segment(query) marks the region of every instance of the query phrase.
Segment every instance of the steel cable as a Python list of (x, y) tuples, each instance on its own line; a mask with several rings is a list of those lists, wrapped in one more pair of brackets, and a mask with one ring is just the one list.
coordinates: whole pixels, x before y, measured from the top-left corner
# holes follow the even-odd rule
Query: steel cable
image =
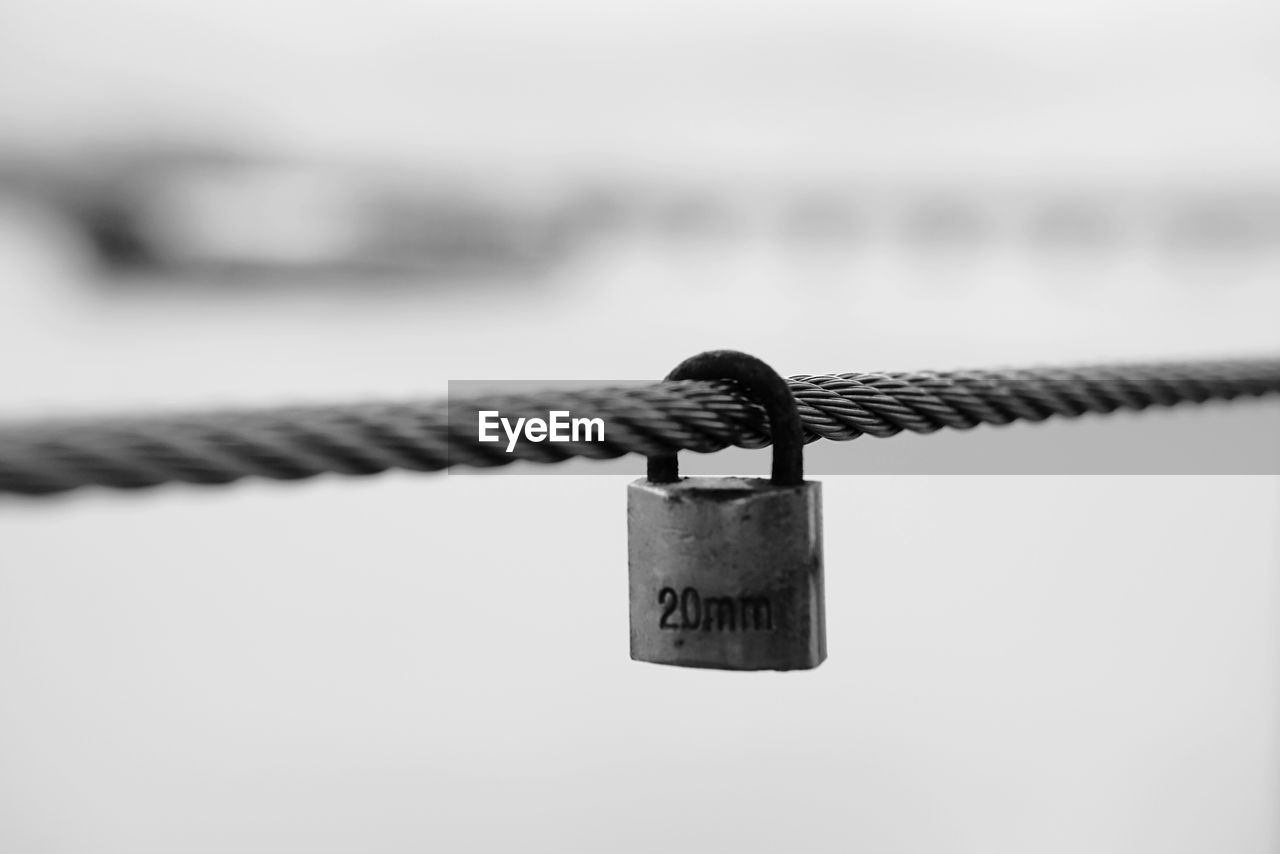
[[(452, 466), (495, 467), (518, 461), (552, 463), (575, 457), (610, 459), (630, 453), (651, 454), (681, 450), (711, 452), (731, 445), (756, 448), (769, 444), (768, 425), (763, 410), (726, 382), (681, 381), (634, 387), (605, 388), (446, 402), (377, 403), (18, 423), (0, 426), (0, 492), (44, 495), (90, 485), (136, 489), (170, 482), (221, 484), (244, 478), (299, 479), (330, 472), (365, 476), (391, 469), (438, 471)], [(893, 436), (903, 431), (920, 433), (1098, 413), (1280, 393), (1280, 358), (947, 372), (798, 375), (788, 379), (809, 441)], [(498, 410), (506, 417), (546, 417), (549, 410), (568, 410), (576, 417), (605, 419), (608, 426), (603, 442), (519, 442), (514, 449), (477, 441), (475, 411)]]

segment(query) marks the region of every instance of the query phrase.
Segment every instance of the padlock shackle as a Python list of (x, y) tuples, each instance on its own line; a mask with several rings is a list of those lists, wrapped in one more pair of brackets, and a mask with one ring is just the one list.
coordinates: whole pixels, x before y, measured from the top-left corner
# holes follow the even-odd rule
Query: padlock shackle
[[(706, 351), (683, 361), (666, 377), (666, 381), (687, 380), (729, 380), (739, 385), (750, 398), (764, 407), (768, 416), (773, 446), (771, 483), (781, 486), (793, 486), (803, 483), (803, 431), (797, 405), (786, 380), (762, 360), (741, 352), (729, 350)], [(670, 483), (680, 480), (677, 454), (648, 456), (647, 479), (653, 483)]]

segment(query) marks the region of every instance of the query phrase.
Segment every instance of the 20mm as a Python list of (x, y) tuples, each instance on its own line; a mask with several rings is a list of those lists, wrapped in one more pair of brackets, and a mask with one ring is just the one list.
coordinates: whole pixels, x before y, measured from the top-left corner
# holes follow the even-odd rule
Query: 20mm
[(774, 618), (772, 606), (768, 597), (747, 595), (734, 596), (703, 596), (696, 588), (686, 587), (679, 591), (668, 586), (659, 590), (658, 603), (663, 608), (658, 628), (669, 630), (699, 630), (709, 632), (774, 631)]

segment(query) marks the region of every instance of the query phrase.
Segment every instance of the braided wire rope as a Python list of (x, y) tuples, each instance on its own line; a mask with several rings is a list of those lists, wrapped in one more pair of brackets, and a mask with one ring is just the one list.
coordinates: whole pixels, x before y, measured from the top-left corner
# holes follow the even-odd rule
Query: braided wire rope
[[(454, 466), (491, 467), (518, 461), (553, 463), (575, 457), (610, 459), (630, 453), (712, 452), (729, 446), (757, 448), (770, 443), (765, 412), (728, 382), (682, 381), (645, 385), (492, 397), (481, 400), (300, 406), (255, 410), (16, 423), (0, 427), (0, 493), (52, 494), (90, 485), (130, 489), (174, 482), (222, 485), (248, 476), (291, 481), (327, 472), (365, 476), (391, 469), (438, 471)], [(904, 431), (920, 433), (1068, 417), (1280, 393), (1280, 358), (940, 372), (849, 373), (789, 377), (808, 440), (847, 441), (863, 435), (889, 437)], [(550, 410), (569, 410), (575, 418), (603, 418), (608, 426), (604, 441), (517, 443), (515, 448), (477, 441), (475, 412), (480, 409), (500, 411), (504, 417), (545, 417)]]

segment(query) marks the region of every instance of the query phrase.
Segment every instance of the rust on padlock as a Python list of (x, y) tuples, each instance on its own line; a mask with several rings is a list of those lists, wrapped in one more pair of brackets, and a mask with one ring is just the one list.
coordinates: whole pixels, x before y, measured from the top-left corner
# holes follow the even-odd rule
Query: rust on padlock
[(667, 379), (729, 379), (737, 382), (767, 409), (774, 443), (773, 478), (680, 478), (675, 457), (650, 457), (648, 477), (630, 485), (628, 494), (631, 656), (645, 662), (736, 670), (786, 670), (816, 668), (826, 657), (820, 484), (803, 480), (801, 422), (786, 381), (764, 363), (742, 353), (715, 351), (686, 360)]

